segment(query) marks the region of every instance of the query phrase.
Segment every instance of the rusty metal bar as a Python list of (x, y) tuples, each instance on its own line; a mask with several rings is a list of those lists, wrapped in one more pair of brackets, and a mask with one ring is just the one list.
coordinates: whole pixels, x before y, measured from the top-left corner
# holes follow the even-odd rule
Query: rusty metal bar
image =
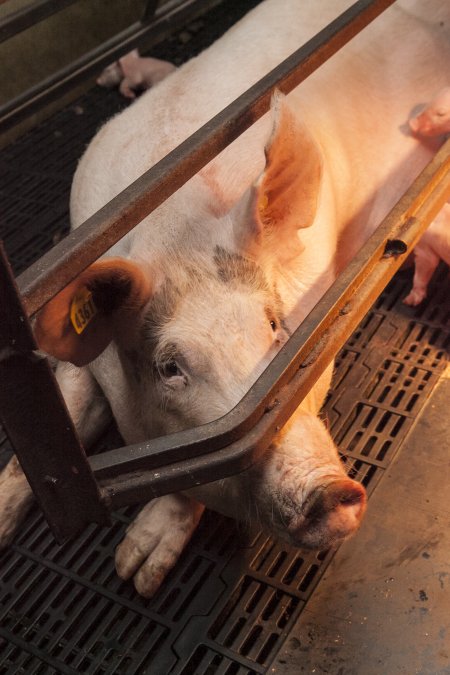
[(31, 316), (57, 293), (150, 213), (268, 110), (273, 87), (278, 87), (283, 93), (288, 93), (314, 71), (383, 11), (392, 4), (395, 0), (359, 0), (330, 24), (216, 116), (70, 234), (20, 276), (18, 282), (27, 311)]
[[(0, 419), (13, 445), (24, 472), (48, 519), (55, 537), (60, 541), (92, 521), (103, 523), (109, 522), (108, 512), (100, 499), (99, 490), (47, 361), (37, 354), (33, 334), (20, 300), (11, 270), (2, 246), (0, 248)], [(47, 423), (50, 417), (51, 428)]]
[(221, 0), (184, 0), (174, 7), (158, 12), (152, 23), (137, 22), (96, 48), (90, 51), (81, 57), (6, 103), (0, 107), (0, 132), (8, 129), (17, 124), (79, 84), (97, 74), (106, 66), (135, 47), (143, 47), (148, 48), (165, 38), (172, 32), (183, 25), (187, 19), (193, 18), (205, 12), (209, 8), (217, 4)]
[(40, 22), (46, 18), (58, 12), (77, 1), (78, 0), (36, 0), (36, 1), (5, 16), (0, 22), (0, 43), (1, 43)]
[(250, 466), (268, 446), (275, 434), (289, 418), (396, 271), (427, 226), (450, 197), (450, 139), (420, 175), (301, 325), (240, 403), (223, 418), (197, 429), (181, 432), (145, 443), (107, 452), (90, 459), (93, 471), (100, 484), (103, 497), (112, 508), (175, 491), (179, 491), (241, 471)]

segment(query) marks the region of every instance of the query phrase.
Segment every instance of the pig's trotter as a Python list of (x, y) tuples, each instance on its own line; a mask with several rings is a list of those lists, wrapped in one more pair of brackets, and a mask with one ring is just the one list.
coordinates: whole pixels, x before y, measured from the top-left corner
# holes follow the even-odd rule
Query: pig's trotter
[(404, 298), (403, 303), (409, 306), (417, 306), (423, 301), (426, 296), (426, 289), (421, 289), (413, 288), (408, 295)]
[(33, 502), (33, 494), (26, 478), (20, 466), (16, 457), (14, 456), (0, 475), (0, 550), (9, 545)]
[(176, 563), (180, 555), (190, 539), (197, 526), (204, 509), (202, 505), (187, 496), (174, 494), (157, 498), (146, 505), (128, 528), (125, 538), (116, 550), (116, 568), (120, 578), (127, 579), (133, 576), (136, 589), (138, 593), (148, 598), (153, 596), (168, 573)]
[[(403, 301), (405, 305), (414, 306), (419, 305), (425, 298), (427, 294), (427, 288), (432, 276), (438, 265), (440, 259), (438, 255), (432, 251), (426, 243), (421, 241), (416, 247), (414, 251), (415, 265), (415, 269), (412, 289)], [(427, 238), (428, 233), (423, 236)]]
[(124, 78), (121, 82), (119, 86), (119, 90), (122, 95), (127, 98), (131, 99), (135, 99), (136, 95), (134, 91), (131, 87), (131, 85), (128, 79)]

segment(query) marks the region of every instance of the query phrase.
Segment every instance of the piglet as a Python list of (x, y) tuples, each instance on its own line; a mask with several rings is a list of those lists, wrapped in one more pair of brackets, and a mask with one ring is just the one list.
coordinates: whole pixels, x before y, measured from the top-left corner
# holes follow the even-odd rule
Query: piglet
[[(446, 204), (424, 234), (414, 250), (414, 257), (415, 269), (412, 289), (403, 302), (408, 305), (415, 306), (424, 300), (427, 294), (427, 287), (435, 270), (441, 259), (450, 265), (450, 205)], [(409, 120), (409, 124), (411, 129), (417, 137), (429, 138), (441, 136), (450, 133), (450, 87), (442, 88), (438, 93), (419, 115)]]
[(112, 88), (119, 85), (119, 90), (122, 95), (133, 100), (136, 96), (136, 91), (141, 91), (149, 88), (155, 85), (177, 68), (169, 62), (150, 57), (141, 57), (136, 48), (117, 61), (105, 68), (97, 80), (98, 85), (108, 88)]
[(450, 87), (442, 88), (427, 106), (422, 110), (420, 114), (414, 117), (409, 120), (409, 125), (414, 134), (419, 137), (428, 138), (444, 135), (450, 132)]
[(414, 250), (414, 257), (415, 269), (413, 281), (413, 286), (410, 292), (403, 301), (407, 305), (415, 306), (424, 300), (427, 294), (427, 287), (431, 278), (441, 259), (450, 265), (450, 204), (447, 203), (425, 232), (420, 241)]

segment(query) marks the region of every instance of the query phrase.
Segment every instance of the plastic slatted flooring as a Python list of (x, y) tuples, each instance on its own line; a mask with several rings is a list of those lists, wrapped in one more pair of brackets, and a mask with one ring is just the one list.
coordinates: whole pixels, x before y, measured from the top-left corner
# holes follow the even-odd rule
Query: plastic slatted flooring
[[(76, 674), (97, 675), (250, 675), (266, 672), (323, 574), (334, 552), (315, 553), (294, 549), (258, 531), (249, 533), (229, 520), (207, 512), (187, 551), (153, 600), (138, 597), (131, 582), (121, 582), (114, 571), (114, 551), (135, 511), (129, 508), (115, 514), (112, 528), (88, 527), (78, 539), (58, 547), (37, 507), (11, 548), (0, 555), (0, 675)], [(333, 386), (324, 411), (350, 475), (363, 482), (370, 494), (394, 457), (445, 367), (450, 341), (449, 280), (442, 268), (433, 281), (428, 300), (413, 311), (400, 304), (410, 284), (409, 272), (396, 276), (338, 356)], [(115, 93), (95, 90), (5, 150), (0, 161), (3, 220), (1, 233), (16, 271), (23, 269), (66, 232), (68, 192), (76, 160), (100, 123), (123, 104)], [(116, 431), (110, 430), (101, 447), (111, 447), (118, 442)], [(0, 439), (0, 461), (11, 453), (5, 438)]]

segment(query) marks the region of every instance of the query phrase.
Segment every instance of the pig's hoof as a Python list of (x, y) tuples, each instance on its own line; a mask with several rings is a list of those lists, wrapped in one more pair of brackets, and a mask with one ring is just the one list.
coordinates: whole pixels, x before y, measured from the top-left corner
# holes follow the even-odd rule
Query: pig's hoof
[(33, 496), (27, 480), (20, 467), (15, 457), (13, 457), (0, 475), (0, 550), (7, 547), (11, 543), (33, 501)]
[(125, 538), (117, 548), (115, 556), (117, 573), (123, 579), (134, 577), (134, 585), (139, 594), (147, 598), (152, 597), (168, 573), (176, 563), (180, 555), (190, 539), (197, 526), (204, 509), (202, 505), (190, 498), (183, 495), (167, 495), (156, 499), (147, 504), (128, 528)]
[(426, 291), (422, 290), (415, 289), (413, 288), (408, 295), (404, 298), (403, 303), (410, 306), (416, 306), (420, 304), (424, 300), (426, 296)]

